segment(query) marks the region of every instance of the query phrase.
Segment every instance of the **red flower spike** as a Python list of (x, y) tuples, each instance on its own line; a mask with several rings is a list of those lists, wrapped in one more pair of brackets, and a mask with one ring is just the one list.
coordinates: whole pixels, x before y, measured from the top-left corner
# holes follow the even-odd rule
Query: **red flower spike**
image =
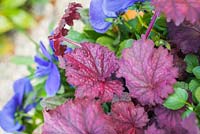
[(80, 15), (77, 11), (81, 6), (82, 8), (81, 4), (73, 2), (68, 5), (68, 7), (65, 11), (65, 13), (61, 19), (58, 26), (55, 30), (53, 35), (49, 36), (49, 39), (54, 41), (54, 45), (55, 53), (56, 56), (63, 56), (66, 49), (66, 46), (62, 46), (61, 43), (63, 41), (64, 35), (65, 37), (68, 33), (68, 29), (65, 28), (66, 25), (73, 26), (73, 21), (76, 20), (80, 19)]
[(97, 44), (87, 43), (81, 43), (82, 48), (77, 48), (73, 51), (64, 55), (65, 60), (67, 61), (66, 66), (66, 71), (67, 81), (72, 85), (76, 87), (77, 87), (76, 92), (75, 94), (76, 98), (84, 98), (82, 97), (96, 98), (96, 97), (100, 98), (102, 102), (111, 101), (114, 95), (114, 94), (121, 95), (123, 88), (122, 84), (121, 82), (117, 80), (112, 80), (111, 75), (117, 71), (119, 67), (117, 61), (117, 60), (113, 52), (112, 52), (105, 47), (101, 46)]
[(133, 103), (131, 102), (127, 102), (123, 101), (125, 102), (117, 102), (113, 104), (112, 103), (111, 114), (112, 118), (115, 125), (115, 128), (118, 133), (119, 134), (135, 134), (137, 130), (145, 126), (148, 121), (148, 117), (147, 114), (142, 107), (135, 107)]
[(169, 54), (167, 50), (162, 47), (157, 48), (159, 49), (154, 48), (154, 43), (150, 40), (146, 40), (144, 34), (141, 39), (137, 41), (136, 40), (131, 48), (129, 48), (125, 49), (122, 54), (122, 58), (119, 63), (120, 67), (119, 72), (118, 70), (117, 74), (119, 77), (123, 77), (126, 79), (126, 83), (132, 97), (137, 98), (140, 103), (144, 105), (148, 104), (153, 105), (158, 104), (162, 104), (163, 100), (163, 99), (167, 98), (169, 94), (173, 93), (173, 85), (176, 81), (177, 74), (177, 70), (178, 69), (173, 66), (173, 56)]
[(53, 110), (48, 111), (44, 111), (44, 121), (43, 130), (42, 134), (93, 134), (116, 134), (116, 133), (111, 122), (109, 117), (104, 113), (101, 107), (100, 103), (94, 100), (86, 99), (77, 99), (75, 100), (69, 100), (69, 101)]
[(166, 14), (167, 18), (168, 21), (173, 20), (177, 26), (178, 25), (180, 24), (185, 20), (187, 20), (191, 22), (191, 23), (195, 23), (199, 21), (200, 19), (200, 1), (198, 0), (152, 0), (153, 7), (154, 5), (157, 11), (165, 12), (164, 13)]

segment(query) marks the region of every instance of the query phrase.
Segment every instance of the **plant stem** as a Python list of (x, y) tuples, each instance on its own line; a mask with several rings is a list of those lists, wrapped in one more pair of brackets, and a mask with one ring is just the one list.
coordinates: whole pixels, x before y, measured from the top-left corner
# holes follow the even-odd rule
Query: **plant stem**
[(83, 47), (78, 43), (73, 41), (67, 38), (62, 38), (62, 40), (74, 45), (78, 47)]
[(157, 18), (160, 14), (160, 12), (155, 12), (154, 16), (153, 16), (148, 28), (146, 32), (145, 36), (146, 40), (148, 38), (153, 27), (155, 23)]
[[(137, 17), (139, 21), (139, 23), (147, 29), (148, 29), (148, 27), (145, 23), (145, 21), (144, 23), (140, 15), (137, 15)], [(153, 32), (160, 35), (161, 34), (156, 31), (157, 30), (152, 29), (152, 33)]]

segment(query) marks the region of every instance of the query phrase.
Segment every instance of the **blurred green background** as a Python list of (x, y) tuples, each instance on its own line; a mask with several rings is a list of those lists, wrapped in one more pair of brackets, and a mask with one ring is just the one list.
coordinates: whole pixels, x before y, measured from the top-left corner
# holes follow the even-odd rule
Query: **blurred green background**
[(28, 35), (30, 29), (31, 29), (37, 26), (37, 24), (41, 21), (43, 17), (42, 12), (41, 10), (37, 10), (35, 9), (39, 7), (43, 7), (49, 2), (51, 2), (52, 3), (56, 1), (48, 0), (0, 0), (0, 57), (10, 55), (14, 53), (15, 42), (12, 38), (14, 33), (19, 32), (21, 32), (25, 34), (26, 35)]

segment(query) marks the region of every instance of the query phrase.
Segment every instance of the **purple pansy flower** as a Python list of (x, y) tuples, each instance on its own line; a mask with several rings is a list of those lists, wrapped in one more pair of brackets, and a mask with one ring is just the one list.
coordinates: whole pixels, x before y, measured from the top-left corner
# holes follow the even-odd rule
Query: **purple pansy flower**
[(17, 111), (21, 111), (25, 112), (25, 113), (29, 111), (34, 107), (35, 103), (31, 104), (30, 103), (27, 107), (23, 107), (23, 100), (24, 96), (33, 91), (33, 88), (31, 84), (29, 79), (27, 78), (22, 78), (16, 81), (15, 82), (13, 86), (14, 91), (14, 95), (3, 108), (0, 112), (0, 125), (5, 131), (13, 133), (13, 132), (22, 131), (24, 127), (24, 126), (20, 124), (20, 123), (15, 120), (15, 114)]
[[(38, 56), (35, 56), (35, 61), (37, 64), (37, 69), (35, 74), (37, 78), (38, 77), (48, 76), (47, 81), (46, 79), (45, 89), (48, 96), (54, 96), (59, 89), (60, 87), (60, 74), (58, 69), (56, 65), (55, 63), (54, 65), (54, 61), (57, 60), (57, 56), (56, 58), (55, 55), (51, 55), (47, 50), (42, 42), (40, 42), (40, 47), (43, 54), (47, 59), (47, 60), (44, 59)], [(51, 43), (50, 41), (50, 47), (51, 45), (52, 41)]]
[(106, 19), (107, 18), (117, 18), (117, 16), (121, 13), (123, 13), (126, 9), (134, 4), (134, 3), (138, 2), (142, 2), (145, 0), (91, 0), (90, 7), (89, 15), (90, 17), (90, 22), (95, 31), (101, 33), (105, 33), (112, 24), (111, 22), (107, 22)]

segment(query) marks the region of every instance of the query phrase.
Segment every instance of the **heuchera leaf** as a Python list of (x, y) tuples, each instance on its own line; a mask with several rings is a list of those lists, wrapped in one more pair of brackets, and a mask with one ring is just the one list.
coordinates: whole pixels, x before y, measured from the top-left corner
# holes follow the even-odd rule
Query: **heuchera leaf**
[(75, 100), (70, 100), (64, 104), (58, 107), (54, 110), (46, 111), (44, 111), (44, 120), (43, 133), (41, 134), (116, 134), (116, 133), (111, 122), (109, 117), (104, 113), (101, 107), (100, 103), (94, 100), (86, 99), (77, 99)]
[(114, 94), (121, 95), (123, 89), (122, 84), (120, 81), (112, 79), (111, 75), (117, 71), (119, 67), (117, 61), (117, 60), (113, 52), (109, 51), (106, 47), (101, 46), (97, 44), (87, 43), (81, 43), (82, 47), (81, 48), (77, 48), (73, 51), (64, 55), (65, 60), (67, 61), (66, 66), (66, 71), (67, 81), (74, 86), (78, 87), (77, 88), (75, 95), (78, 98), (82, 98), (86, 96), (90, 98), (94, 98), (98, 97), (99, 98), (103, 101), (111, 101), (113, 97)]
[(157, 128), (155, 124), (156, 123), (153, 124), (146, 129), (148, 130), (145, 130), (145, 134), (157, 134), (155, 133), (160, 134), (165, 134), (165, 131), (162, 129)]
[(112, 103), (111, 114), (112, 118), (115, 125), (115, 129), (117, 130), (118, 134), (135, 134), (136, 130), (141, 128), (146, 125), (146, 124), (148, 121), (148, 117), (146, 112), (145, 112), (143, 107), (137, 107), (131, 102), (127, 102), (123, 101), (121, 102), (117, 102), (113, 104)]
[(168, 23), (168, 34), (170, 42), (174, 45), (179, 49), (185, 54), (192, 53), (198, 53), (200, 50), (200, 26), (199, 24), (195, 24), (193, 25), (185, 21), (179, 26), (177, 26), (173, 23)]
[(192, 23), (198, 22), (200, 19), (200, 1), (198, 0), (152, 0), (153, 7), (154, 5), (157, 11), (165, 12), (164, 13), (166, 14), (167, 18), (168, 21), (173, 20), (177, 26), (178, 25), (180, 24), (185, 20), (183, 19), (190, 21)]
[[(184, 111), (184, 109), (176, 110), (170, 110), (161, 106), (155, 108), (155, 113), (157, 117), (157, 121), (156, 126), (157, 124), (157, 129), (160, 128), (158, 129), (164, 130), (165, 133), (163, 134), (199, 134), (199, 130), (198, 126), (196, 122), (196, 118), (194, 113), (189, 115), (189, 116), (183, 119), (182, 120), (181, 116)], [(155, 131), (155, 134), (156, 134), (157, 131)]]
[(123, 77), (126, 79), (126, 83), (132, 97), (137, 98), (143, 105), (147, 104), (151, 104), (153, 105), (162, 103), (164, 98), (167, 98), (169, 94), (173, 93), (173, 84), (176, 82), (175, 78), (177, 77), (177, 70), (173, 65), (173, 59), (172, 55), (169, 54), (167, 50), (162, 47), (157, 48), (159, 49), (154, 48), (154, 44), (153, 41), (144, 39), (145, 38), (143, 34), (142, 39), (134, 42), (132, 47), (130, 48), (125, 49), (122, 54), (122, 58), (119, 63), (120, 67), (118, 74), (119, 77)]

